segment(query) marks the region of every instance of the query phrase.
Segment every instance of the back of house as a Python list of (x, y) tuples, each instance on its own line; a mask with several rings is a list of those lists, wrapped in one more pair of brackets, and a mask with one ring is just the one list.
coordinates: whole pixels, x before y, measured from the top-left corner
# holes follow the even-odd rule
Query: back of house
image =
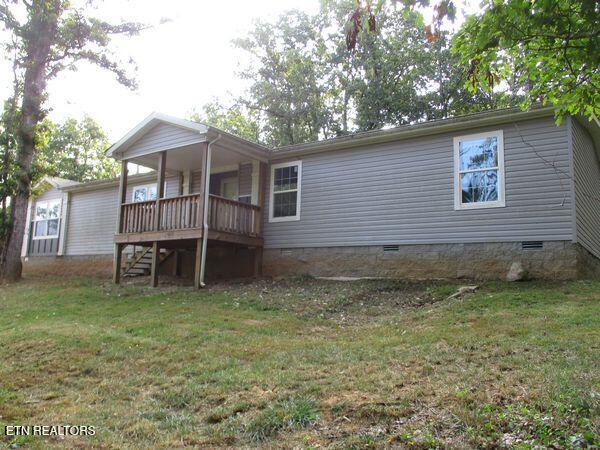
[[(264, 275), (275, 276), (294, 275), (415, 278), (504, 278), (512, 266), (535, 278), (571, 279), (600, 273), (600, 127), (596, 123), (569, 116), (557, 127), (550, 107), (529, 111), (501, 110), (371, 132), (270, 150), (215, 129), (162, 115), (152, 115), (111, 149), (112, 156), (122, 161), (143, 164), (157, 171), (118, 180), (73, 184), (47, 183), (46, 190), (33, 200), (23, 253), (30, 269), (44, 270), (76, 264), (78, 268), (109, 274), (120, 251), (129, 257), (116, 268), (119, 272), (146, 273), (156, 263), (156, 273), (169, 273), (193, 277), (205, 255), (207, 277)], [(139, 267), (146, 256), (146, 271)], [(203, 239), (207, 254), (200, 253)]]

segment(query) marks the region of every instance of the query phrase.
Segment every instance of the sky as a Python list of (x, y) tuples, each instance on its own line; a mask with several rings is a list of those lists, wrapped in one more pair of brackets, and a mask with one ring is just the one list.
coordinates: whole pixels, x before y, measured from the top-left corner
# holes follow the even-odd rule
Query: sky
[[(124, 20), (141, 22), (153, 26), (136, 37), (116, 40), (112, 47), (119, 56), (133, 59), (137, 66), (138, 90), (132, 91), (118, 84), (111, 73), (88, 64), (79, 64), (77, 71), (63, 72), (48, 84), (50, 119), (57, 121), (89, 114), (104, 128), (111, 141), (117, 140), (151, 112), (156, 111), (180, 117), (188, 117), (190, 113), (216, 98), (227, 100), (242, 93), (246, 84), (235, 74), (249, 61), (243, 52), (234, 48), (231, 41), (244, 36), (251, 30), (255, 19), (272, 20), (288, 9), (300, 9), (312, 14), (319, 11), (319, 0), (118, 0), (105, 0), (94, 13), (113, 22)], [(0, 63), (0, 97), (5, 100), (11, 93), (11, 62), (4, 58)]]

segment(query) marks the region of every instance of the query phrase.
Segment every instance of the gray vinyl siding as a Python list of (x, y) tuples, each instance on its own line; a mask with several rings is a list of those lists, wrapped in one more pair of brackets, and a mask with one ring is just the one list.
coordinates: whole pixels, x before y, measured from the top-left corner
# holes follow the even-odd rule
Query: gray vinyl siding
[[(301, 219), (297, 221), (268, 223), (271, 182), (267, 182), (264, 235), (266, 248), (342, 246), (398, 244), (492, 242), (535, 240), (573, 240), (572, 209), (569, 178), (560, 172), (569, 173), (569, 157), (567, 133), (564, 125), (557, 127), (551, 118), (506, 125), (482, 129), (478, 128), (455, 134), (442, 134), (368, 147), (320, 153), (292, 159), (302, 159)], [(505, 155), (505, 207), (454, 211), (453, 137), (499, 129), (504, 131)]]
[(201, 187), (202, 189), (201, 182), (201, 170), (195, 170), (191, 172), (191, 193), (197, 193), (201, 192)]
[[(118, 195), (118, 185), (107, 188), (84, 192), (72, 192), (69, 213), (69, 223), (67, 231), (66, 255), (96, 255), (113, 253), (113, 238), (116, 230)], [(178, 194), (179, 177), (167, 177), (166, 190), (166, 196), (173, 196)], [(127, 198), (128, 202), (131, 200), (134, 187), (152, 183), (146, 182), (142, 183), (133, 183), (128, 186)]]
[[(63, 193), (58, 189), (54, 187), (48, 189), (36, 197), (35, 198), (33, 203), (35, 207), (35, 201), (45, 201), (49, 200), (62, 199)], [(32, 217), (33, 219), (33, 214)]]
[(246, 196), (251, 195), (252, 191), (252, 172), (253, 168), (252, 164), (241, 164), (239, 171), (239, 196)]
[(69, 222), (67, 230), (66, 255), (84, 255), (111, 254), (113, 250), (113, 238), (116, 228), (118, 192), (118, 186), (85, 192), (75, 192), (71, 194), (69, 214)]
[(573, 120), (572, 125), (573, 151), (574, 175), (575, 173), (576, 219), (577, 239), (580, 244), (594, 255), (600, 258), (600, 166), (598, 158), (592, 139), (583, 127)]
[(165, 191), (165, 195), (164, 195), (166, 198), (178, 196), (180, 193), (179, 194), (180, 184), (180, 180), (179, 176), (173, 176), (171, 177), (167, 177), (166, 180)]
[(128, 148), (126, 154), (128, 159), (134, 157), (151, 153), (158, 151), (197, 143), (202, 141), (201, 135), (190, 130), (167, 124), (161, 123), (156, 125)]

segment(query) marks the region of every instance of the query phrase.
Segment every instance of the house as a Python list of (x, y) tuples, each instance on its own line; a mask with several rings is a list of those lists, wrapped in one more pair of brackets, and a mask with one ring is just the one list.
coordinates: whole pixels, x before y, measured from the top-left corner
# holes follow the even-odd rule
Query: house
[[(424, 278), (503, 278), (513, 263), (519, 261), (533, 278), (568, 279), (600, 273), (600, 125), (578, 117), (567, 117), (559, 127), (554, 123), (554, 108), (538, 108), (527, 112), (511, 109), (494, 111), (364, 133), (271, 150), (209, 126), (154, 113), (140, 123), (107, 151), (123, 164), (121, 179), (74, 184), (63, 180), (48, 180), (46, 190), (31, 201), (30, 220), (22, 254), (30, 267), (72, 264), (80, 271), (85, 267), (112, 271), (116, 283), (124, 272), (150, 272), (152, 285), (157, 285), (159, 274), (168, 273), (191, 277), (199, 287), (206, 277), (264, 275), (367, 276)], [(127, 162), (155, 169), (146, 175), (127, 175)]]

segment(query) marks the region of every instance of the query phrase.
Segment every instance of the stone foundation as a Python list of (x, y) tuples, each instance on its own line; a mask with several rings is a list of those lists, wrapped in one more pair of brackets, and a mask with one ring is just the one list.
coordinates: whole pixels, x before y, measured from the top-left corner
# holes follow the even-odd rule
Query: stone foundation
[(600, 261), (578, 245), (568, 241), (543, 241), (543, 249), (522, 249), (522, 242), (498, 243), (400, 245), (396, 251), (384, 251), (383, 246), (328, 247), (278, 249), (264, 249), (263, 274), (270, 276), (304, 275), (330, 277), (338, 276), (357, 277), (378, 277), (411, 279), (458, 278), (479, 279), (504, 279), (512, 263), (516, 261), (521, 262), (531, 278), (538, 279), (573, 279), (600, 274)]
[(30, 276), (84, 276), (102, 278), (110, 278), (112, 275), (113, 255), (97, 255), (87, 256), (48, 256), (28, 257), (23, 259), (23, 273), (25, 277)]

